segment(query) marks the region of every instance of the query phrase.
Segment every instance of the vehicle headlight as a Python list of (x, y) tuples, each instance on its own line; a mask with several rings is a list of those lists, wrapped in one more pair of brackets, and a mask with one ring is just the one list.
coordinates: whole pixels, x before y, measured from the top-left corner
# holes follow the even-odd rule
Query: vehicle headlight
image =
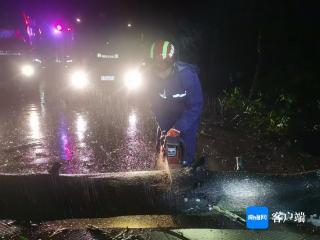
[(79, 70), (80, 71), (76, 71), (71, 74), (71, 82), (72, 86), (76, 88), (81, 89), (87, 86), (89, 81), (88, 78), (88, 76), (86, 72)]
[(24, 65), (21, 67), (21, 71), (22, 75), (27, 76), (25, 77), (30, 77), (34, 75), (35, 71), (34, 66), (30, 65)]
[(127, 72), (126, 73), (124, 78), (125, 84), (128, 89), (133, 90), (137, 89), (141, 86), (142, 80), (142, 76), (139, 70), (137, 69), (133, 69), (135, 70), (130, 70)]

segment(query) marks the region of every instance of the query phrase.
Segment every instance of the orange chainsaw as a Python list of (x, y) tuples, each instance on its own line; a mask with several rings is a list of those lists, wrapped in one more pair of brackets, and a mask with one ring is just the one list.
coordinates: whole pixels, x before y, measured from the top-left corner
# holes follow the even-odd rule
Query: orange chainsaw
[(183, 139), (180, 137), (175, 137), (167, 136), (164, 138), (164, 142), (162, 151), (164, 152), (164, 156), (166, 157), (169, 164), (175, 164), (173, 165), (180, 164), (182, 165), (183, 161), (185, 158), (185, 145)]

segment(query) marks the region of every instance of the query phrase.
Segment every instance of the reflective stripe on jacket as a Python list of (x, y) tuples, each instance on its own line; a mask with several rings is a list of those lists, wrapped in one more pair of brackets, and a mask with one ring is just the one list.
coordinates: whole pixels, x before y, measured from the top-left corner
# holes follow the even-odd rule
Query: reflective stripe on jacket
[(162, 130), (166, 131), (173, 127), (182, 132), (182, 133), (186, 132), (199, 121), (203, 105), (203, 96), (196, 66), (181, 62), (175, 63), (173, 72), (168, 80), (158, 90), (151, 103), (154, 114), (159, 125)]

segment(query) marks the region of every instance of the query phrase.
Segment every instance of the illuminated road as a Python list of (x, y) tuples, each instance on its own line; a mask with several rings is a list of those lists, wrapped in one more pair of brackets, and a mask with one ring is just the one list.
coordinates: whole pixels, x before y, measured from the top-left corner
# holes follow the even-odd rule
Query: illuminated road
[[(101, 95), (78, 92), (72, 89), (68, 89), (69, 92), (63, 92), (61, 87), (41, 83), (27, 87), (20, 86), (20, 90), (12, 85), (1, 85), (0, 108), (0, 172), (13, 173), (46, 172), (53, 163), (57, 161), (62, 164), (60, 173), (86, 173), (137, 170), (146, 170), (154, 167), (154, 136), (153, 131), (154, 125), (151, 114), (146, 110), (128, 104), (128, 100), (115, 95), (111, 97), (106, 93)], [(72, 98), (65, 98), (72, 90)]]
[[(64, 89), (58, 85), (41, 84), (28, 88), (1, 87), (3, 91), (0, 98), (0, 173), (45, 173), (54, 162), (61, 162), (61, 173), (75, 174), (80, 173), (101, 173), (108, 172), (153, 169), (155, 158), (154, 136), (155, 124), (146, 104), (133, 105), (125, 96), (111, 90), (101, 89), (97, 92), (87, 94)], [(63, 217), (75, 213), (80, 215), (70, 215), (68, 217), (104, 217), (112, 211), (117, 211), (115, 215), (126, 215), (129, 208), (131, 213), (139, 215), (152, 212), (159, 214), (177, 213), (181, 214), (202, 215), (216, 213), (234, 221), (245, 217), (245, 209), (249, 206), (267, 206), (271, 214), (279, 211), (290, 212), (304, 212), (309, 216), (315, 216), (319, 211), (319, 172), (284, 176), (256, 174), (241, 172), (212, 172), (204, 176), (201, 172), (194, 176), (190, 176), (184, 173), (172, 178), (174, 183), (169, 194), (165, 188), (163, 195), (159, 195), (159, 189), (154, 185), (155, 181), (147, 181), (143, 184), (138, 180), (134, 181), (123, 178), (117, 182), (117, 190), (110, 196), (106, 183), (113, 185), (113, 181), (100, 182), (107, 177), (87, 179), (80, 176), (69, 176), (60, 181), (47, 175), (27, 176), (30, 180), (26, 181), (23, 176), (2, 176), (2, 214), (11, 220), (13, 208), (19, 214), (30, 217), (30, 209), (35, 216), (44, 213), (33, 211), (35, 206), (40, 209), (51, 209), (51, 213), (44, 217), (52, 216)], [(317, 226), (317, 219), (309, 218), (306, 220)], [(151, 194), (150, 186), (155, 187), (158, 194)], [(88, 205), (83, 205), (83, 199), (89, 199)], [(219, 220), (225, 228), (226, 220)], [(82, 180), (74, 181), (75, 177)], [(115, 180), (114, 176), (108, 179)], [(229, 215), (234, 212), (238, 215)]]

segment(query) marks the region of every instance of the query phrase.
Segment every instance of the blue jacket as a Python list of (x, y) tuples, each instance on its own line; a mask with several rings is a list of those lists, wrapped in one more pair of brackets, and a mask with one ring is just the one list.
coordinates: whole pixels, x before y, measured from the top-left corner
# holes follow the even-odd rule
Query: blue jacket
[(181, 62), (176, 62), (174, 68), (173, 72), (167, 81), (157, 80), (162, 83), (157, 89), (151, 102), (152, 108), (161, 130), (166, 131), (173, 127), (182, 132), (182, 134), (196, 127), (198, 124), (202, 110), (203, 104), (203, 98), (202, 91), (198, 75), (198, 70), (196, 66)]

